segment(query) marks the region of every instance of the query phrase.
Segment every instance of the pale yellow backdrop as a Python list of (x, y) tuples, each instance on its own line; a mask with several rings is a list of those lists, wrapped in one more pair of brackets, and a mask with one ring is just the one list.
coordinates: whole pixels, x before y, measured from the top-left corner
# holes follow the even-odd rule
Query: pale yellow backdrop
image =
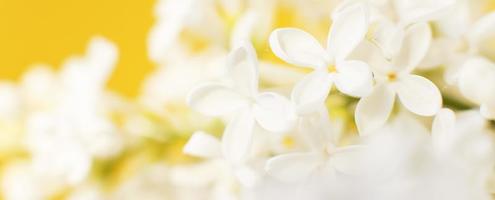
[(149, 30), (154, 23), (153, 8), (156, 0), (0, 0), (0, 79), (17, 80), (32, 63), (46, 63), (57, 69), (66, 57), (75, 54), (82, 54), (91, 36), (100, 35), (106, 37), (117, 44), (121, 52), (118, 66), (109, 83), (110, 89), (130, 97), (135, 96), (143, 79), (153, 68), (152, 63), (147, 59), (146, 46), (146, 38)]

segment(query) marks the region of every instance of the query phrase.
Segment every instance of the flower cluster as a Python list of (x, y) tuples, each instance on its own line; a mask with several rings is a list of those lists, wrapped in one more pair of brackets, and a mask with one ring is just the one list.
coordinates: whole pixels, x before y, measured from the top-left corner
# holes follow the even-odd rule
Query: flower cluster
[[(192, 90), (187, 100), (192, 109), (207, 116), (227, 118), (227, 123), (220, 140), (201, 131), (194, 134), (184, 149), (185, 153), (208, 159), (221, 159), (230, 166), (232, 173), (244, 187), (259, 187), (267, 177), (289, 184), (296, 184), (298, 189), (306, 192), (287, 193), (296, 199), (302, 199), (299, 193), (316, 195), (315, 199), (409, 199), (450, 199), (489, 199), (488, 184), (493, 168), (493, 141), (488, 124), (494, 119), (495, 85), (495, 64), (490, 54), (495, 47), (486, 47), (487, 43), (494, 42), (495, 20), (492, 13), (475, 19), (470, 12), (465, 20), (472, 20), (471, 30), (450, 30), (463, 28), (450, 18), (470, 3), (460, 1), (410, 2), (406, 1), (346, 1), (338, 4), (331, 14), (331, 24), (324, 48), (318, 39), (302, 29), (286, 27), (277, 28), (269, 34), (268, 44), (274, 55), (290, 66), (309, 69), (292, 87), (259, 89), (259, 62), (252, 44), (243, 40), (237, 41), (228, 55), (223, 82), (202, 83)], [(336, 97), (344, 98), (349, 103), (345, 106), (352, 119), (331, 118), (332, 107), (328, 107)], [(480, 112), (468, 111), (461, 112), (463, 106), (452, 99), (467, 99), (467, 107), (480, 107)], [(346, 185), (351, 181), (364, 188), (363, 195), (352, 192), (357, 188)], [(433, 118), (431, 132), (417, 118), (428, 121), (428, 117)], [(420, 159), (420, 166), (417, 170), (412, 159)], [(465, 182), (463, 186), (449, 183), (454, 180)], [(380, 191), (391, 184), (399, 185), (385, 191)], [(458, 110), (460, 119), (456, 121), (456, 114), (452, 109)], [(260, 194), (260, 199), (274, 199)], [(466, 46), (451, 47), (459, 43)], [(443, 95), (438, 84), (443, 85)], [(434, 78), (437, 83), (432, 82), (429, 78)]]
[(93, 37), (83, 55), (69, 58), (56, 70), (44, 65), (35, 65), (21, 77), (19, 83), (0, 81), (0, 143), (1, 193), (3, 200), (67, 199), (72, 200), (134, 200), (138, 199), (217, 200), (327, 199), (370, 200), (421, 199), (490, 200), (495, 191), (495, 2), (490, 0), (159, 0), (155, 10), (156, 24), (151, 28), (147, 42), (149, 59), (156, 65), (155, 71), (147, 77), (136, 99), (125, 98), (105, 87), (119, 59), (118, 45), (102, 37)]

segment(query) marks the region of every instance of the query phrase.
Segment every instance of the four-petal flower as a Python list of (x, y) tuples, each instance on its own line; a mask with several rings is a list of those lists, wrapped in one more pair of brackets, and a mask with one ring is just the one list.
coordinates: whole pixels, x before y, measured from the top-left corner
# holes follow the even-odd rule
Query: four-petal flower
[(347, 57), (364, 38), (368, 28), (367, 10), (364, 4), (356, 4), (345, 9), (333, 16), (333, 23), (328, 38), (326, 51), (317, 40), (308, 33), (298, 29), (292, 28), (283, 28), (275, 30), (270, 37), (270, 46), (276, 56), (291, 64), (302, 67), (309, 67), (315, 70), (294, 87), (293, 99), (297, 102), (308, 106), (304, 108), (309, 111), (313, 105), (324, 101), (333, 83), (335, 83), (337, 88), (342, 92), (351, 96), (360, 97), (365, 96), (371, 91), (372, 85), (372, 75), (367, 64), (363, 62), (354, 60), (347, 60)]

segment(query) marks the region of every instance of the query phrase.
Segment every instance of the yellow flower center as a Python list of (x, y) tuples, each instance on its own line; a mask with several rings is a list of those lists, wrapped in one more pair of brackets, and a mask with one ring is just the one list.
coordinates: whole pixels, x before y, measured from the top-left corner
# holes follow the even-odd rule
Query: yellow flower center
[(392, 81), (391, 82), (396, 80), (397, 78), (397, 77), (396, 73), (391, 73), (387, 74), (387, 77), (388, 81)]
[(285, 148), (290, 149), (294, 148), (295, 144), (294, 138), (291, 136), (287, 136), (289, 135), (285, 136), (284, 137), (282, 140), (282, 144)]
[(334, 65), (329, 65), (327, 68), (328, 72), (331, 73), (336, 73), (337, 71), (336, 66)]

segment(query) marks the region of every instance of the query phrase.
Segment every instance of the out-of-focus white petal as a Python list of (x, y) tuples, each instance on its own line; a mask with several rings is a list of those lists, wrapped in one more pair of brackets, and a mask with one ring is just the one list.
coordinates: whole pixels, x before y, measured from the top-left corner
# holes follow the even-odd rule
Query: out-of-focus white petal
[(236, 23), (232, 31), (230, 42), (230, 43), (233, 47), (237, 46), (243, 42), (252, 40), (259, 22), (263, 16), (259, 13), (252, 10), (249, 10), (239, 18), (239, 19)]
[(159, 1), (157, 6), (155, 8), (155, 14), (158, 19), (156, 24), (151, 30), (148, 37), (147, 42), (148, 52), (150, 59), (156, 62), (161, 62), (166, 56), (167, 52), (174, 43), (186, 24), (185, 25), (186, 18), (192, 9), (190, 8), (197, 2), (194, 0), (169, 0), (165, 1)]
[(438, 38), (432, 41), (431, 45), (426, 55), (421, 62), (418, 67), (422, 69), (432, 69), (439, 66), (448, 64), (456, 53), (456, 46), (459, 42), (460, 41), (447, 38)]
[(360, 61), (344, 61), (338, 63), (337, 68), (338, 72), (336, 76), (335, 83), (337, 88), (342, 92), (351, 96), (358, 97), (362, 97), (367, 95), (371, 92), (373, 85), (372, 79), (372, 75), (370, 70), (368, 64)]
[(365, 135), (383, 126), (386, 122), (392, 110), (394, 104), (395, 98), (395, 92), (385, 84), (381, 84), (376, 86), (375, 87), (370, 95), (366, 97), (361, 98), (357, 105), (355, 112), (355, 118), (357, 127), (359, 131), (360, 135)]
[(442, 1), (420, 0), (413, 1), (407, 0), (395, 0), (395, 7), (397, 10), (397, 12), (400, 16), (401, 22), (405, 25), (411, 24), (413, 23), (424, 22), (440, 18), (448, 14), (447, 11), (457, 2), (454, 0), (440, 0)]
[(208, 83), (199, 86), (192, 90), (187, 99), (187, 103), (195, 110), (205, 115), (212, 116), (218, 116), (230, 113), (242, 107), (247, 105), (246, 98), (242, 96), (235, 92), (231, 89), (219, 84)]
[(22, 98), (20, 90), (13, 84), (4, 82), (0, 82), (0, 119), (4, 120), (11, 119), (16, 119), (16, 118), (21, 116), (22, 112), (23, 105), (22, 104)]
[(334, 55), (337, 61), (344, 60), (358, 45), (364, 38), (367, 32), (368, 28), (368, 21), (366, 8), (364, 4), (355, 4), (357, 5), (350, 6), (339, 12), (339, 14), (334, 16), (335, 17), (330, 31), (327, 43), (327, 48), (331, 55)]
[(481, 104), (485, 102), (493, 101), (495, 98), (495, 64), (484, 58), (480, 57), (475, 57), (467, 60), (459, 72), (458, 80), (459, 88), (462, 94), (468, 99), (478, 104)]
[(482, 104), (480, 108), (481, 115), (486, 118), (491, 120), (495, 120), (495, 99), (491, 104), (487, 103), (486, 104)]
[(331, 88), (332, 83), (332, 79), (325, 70), (316, 70), (308, 75), (296, 84), (292, 92), (291, 97), (296, 105), (297, 112), (301, 114), (314, 112), (320, 104), (324, 102)]
[(240, 46), (236, 48), (229, 54), (227, 64), (227, 72), (228, 78), (232, 79), (234, 88), (243, 94), (247, 96), (253, 97), (257, 94), (259, 77), (258, 64), (255, 51), (251, 44), (247, 42), (243, 42)]
[(282, 96), (275, 93), (261, 93), (257, 98), (253, 110), (256, 121), (260, 124), (261, 128), (262, 127), (269, 131), (276, 132), (282, 132), (287, 131), (292, 128), (294, 124), (296, 119), (291, 102), (286, 98)]
[[(475, 10), (472, 5), (469, 5), (474, 1), (456, 1), (455, 5), (449, 7), (446, 11), (446, 17), (442, 17), (434, 21), (435, 26), (437, 31), (442, 35), (451, 38), (459, 38), (463, 37), (466, 32), (471, 31), (472, 20), (473, 16), (473, 11)], [(475, 1), (478, 3), (479, 3), (479, 1)]]
[(397, 54), (392, 60), (393, 66), (398, 67), (398, 71), (405, 72), (409, 72), (413, 70), (422, 60), (425, 56), (429, 49), (431, 41), (432, 35), (431, 30), (428, 24), (424, 23), (420, 23), (409, 26), (406, 31), (403, 39), (401, 48)]
[(329, 143), (336, 143), (340, 140), (339, 135), (332, 130), (328, 113), (327, 109), (324, 104), (321, 104), (316, 112), (311, 114), (300, 117), (298, 130), (302, 135), (301, 139), (308, 144), (310, 148), (314, 151), (324, 151), (326, 147), (328, 147)]
[(269, 40), (271, 49), (276, 56), (289, 63), (297, 66), (304, 67), (318, 68), (322, 67), (326, 67), (328, 57), (327, 52), (323, 49), (321, 45), (313, 36), (308, 33), (298, 29), (292, 28), (280, 28), (282, 29), (277, 29), (271, 33)]
[(495, 12), (493, 12), (484, 16), (475, 23), (472, 28), (467, 34), (468, 40), (471, 46), (475, 47), (478, 52), (483, 55), (491, 59), (495, 60), (495, 46), (494, 48), (495, 40)]
[(91, 69), (91, 76), (98, 82), (105, 83), (110, 76), (116, 64), (118, 57), (118, 51), (117, 46), (110, 41), (102, 37), (94, 37), (90, 42), (87, 51), (87, 58), (88, 64)]
[(254, 117), (250, 109), (243, 109), (230, 121), (225, 129), (224, 134), (222, 138), (222, 150), (223, 154), (228, 161), (234, 164), (240, 164), (246, 160), (252, 143), (253, 131), (254, 131), (255, 123)]
[(407, 109), (416, 114), (424, 116), (430, 116), (434, 115), (441, 109), (442, 105), (442, 97), (440, 92), (436, 85), (429, 80), (423, 77), (415, 75), (406, 75), (400, 79), (397, 85), (397, 94), (401, 102)]
[(449, 151), (453, 144), (455, 135), (455, 114), (452, 110), (448, 109), (441, 109), (437, 114), (433, 121), (432, 128), (432, 137), (434, 148), (438, 150), (441, 153)]
[(250, 167), (244, 165), (235, 169), (234, 172), (235, 175), (238, 179), (240, 183), (244, 186), (251, 187), (255, 185), (259, 180), (260, 178), (258, 173), (257, 172), (257, 171)]
[(293, 153), (289, 154), (277, 156), (267, 161), (266, 168), (267, 173), (272, 176), (280, 180), (290, 182), (300, 181), (304, 179), (309, 177), (316, 169), (319, 165), (323, 164), (324, 158), (322, 154), (318, 153)]
[(213, 136), (201, 131), (196, 131), (191, 137), (187, 143), (184, 147), (183, 152), (189, 155), (196, 156), (204, 158), (217, 158), (221, 156), (221, 145), (219, 140)]
[(336, 171), (342, 173), (350, 175), (358, 175), (363, 170), (362, 159), (362, 152), (365, 148), (364, 146), (360, 146), (354, 145), (356, 146), (351, 146), (339, 148), (333, 153), (330, 156), (329, 165), (336, 169)]

